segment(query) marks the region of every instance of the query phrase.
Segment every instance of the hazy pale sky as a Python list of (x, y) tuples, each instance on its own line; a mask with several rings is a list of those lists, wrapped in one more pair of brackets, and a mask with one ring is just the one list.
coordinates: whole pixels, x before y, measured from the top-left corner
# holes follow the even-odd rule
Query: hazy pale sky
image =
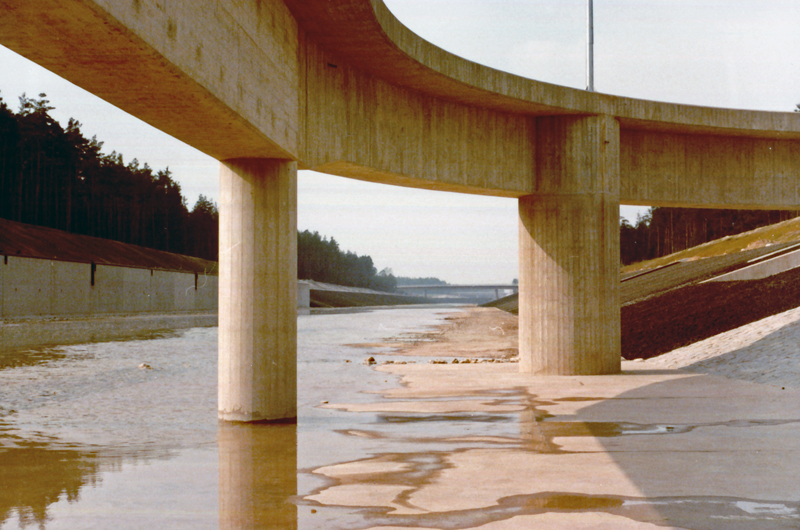
[[(800, 100), (800, 2), (793, 0), (594, 0), (595, 30), (595, 89), (599, 92), (648, 99), (711, 106), (767, 110), (792, 111)], [(335, 237), (343, 249), (372, 256), (377, 268), (391, 267), (398, 276), (436, 276), (453, 283), (508, 282), (517, 277), (517, 217), (515, 200), (406, 189), (367, 183), (303, 171), (299, 176), (298, 227)], [(391, 11), (415, 33), (456, 55), (522, 76), (577, 88), (585, 88), (586, 0), (385, 0)], [(122, 152), (127, 162), (135, 158), (157, 169), (169, 166), (192, 206), (200, 193), (218, 201), (218, 162), (134, 118), (0, 46), (0, 95), (16, 111), (18, 95), (47, 93), (55, 118), (65, 125), (70, 116), (80, 120), (84, 134), (105, 142), (104, 152)], [(635, 218), (637, 209), (623, 208), (623, 215)]]

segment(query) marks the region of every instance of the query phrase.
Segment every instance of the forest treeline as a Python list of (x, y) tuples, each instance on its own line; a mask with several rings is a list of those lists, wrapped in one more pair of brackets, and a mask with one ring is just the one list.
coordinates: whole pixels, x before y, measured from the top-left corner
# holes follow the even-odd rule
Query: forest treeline
[(800, 212), (796, 211), (770, 211), (653, 207), (646, 214), (638, 218), (634, 225), (623, 218), (620, 228), (620, 251), (622, 265), (659, 257), (683, 250), (706, 242), (743, 232), (796, 217)]
[(141, 167), (136, 159), (125, 165), (121, 153), (101, 153), (102, 143), (94, 137), (88, 139), (81, 133), (79, 121), (71, 118), (64, 128), (50, 115), (51, 108), (45, 94), (40, 94), (37, 100), (22, 95), (18, 112), (13, 112), (0, 97), (0, 218), (134, 244), (150, 248), (215, 260), (218, 253), (218, 212), (215, 204), (202, 195), (190, 211), (177, 183), (172, 180), (169, 168), (155, 171), (146, 164)]
[(375, 267), (371, 257), (366, 255), (360, 256), (351, 251), (342, 251), (334, 238), (323, 237), (317, 232), (306, 230), (298, 233), (297, 260), (298, 278), (340, 285), (367, 288), (381, 291), (394, 292), (397, 286), (397, 280), (391, 269), (385, 268), (379, 272)]
[(397, 277), (397, 286), (432, 285), (447, 285), (449, 284), (445, 281), (435, 277)]

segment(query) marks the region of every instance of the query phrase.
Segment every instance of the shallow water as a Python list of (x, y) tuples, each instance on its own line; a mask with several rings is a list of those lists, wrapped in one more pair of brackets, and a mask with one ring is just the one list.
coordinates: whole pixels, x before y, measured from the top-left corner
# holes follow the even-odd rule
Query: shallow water
[(381, 350), (357, 348), (343, 344), (376, 343), (402, 333), (426, 330), (442, 321), (453, 309), (432, 307), (302, 316), (298, 320), (298, 425), (231, 425), (216, 420), (217, 328), (197, 328), (149, 340), (88, 344), (36, 351), (29, 362), (8, 363), (0, 372), (0, 528), (205, 528), (309, 528), (358, 525), (362, 515), (345, 510), (305, 506), (299, 498), (325, 483), (310, 471), (318, 466), (357, 459), (377, 449), (381, 439), (356, 433), (372, 430), (379, 421), (375, 414), (354, 414), (317, 407), (324, 401), (353, 402), (375, 400), (374, 392), (396, 385), (396, 380), (362, 363), (371, 354), (379, 359)]
[[(589, 495), (566, 491), (524, 492), (445, 512), (418, 510), (413, 504), (413, 493), (438, 482), (459, 454), (478, 449), (497, 456), (507, 449), (556, 456), (568, 454), (558, 440), (587, 436), (598, 440), (658, 436), (685, 436), (698, 429), (722, 427), (739, 430), (768, 425), (792, 425), (799, 420), (766, 418), (680, 425), (568, 421), (544, 412), (551, 403), (515, 387), (487, 390), (468, 388), (456, 397), (425, 398), (425, 402), (476, 400), (493, 404), (485, 412), (348, 412), (319, 406), (326, 403), (386, 402), (382, 391), (397, 387), (398, 379), (363, 363), (370, 355), (381, 361), (388, 350), (351, 346), (355, 344), (397, 343), (397, 338), (431, 330), (455, 309), (426, 307), (309, 315), (298, 319), (298, 424), (250, 425), (216, 421), (217, 329), (199, 328), (147, 340), (91, 344), (39, 350), (0, 366), (0, 530), (23, 528), (59, 529), (222, 528), (227, 530), (252, 528), (359, 529), (381, 526), (462, 529), (531, 514), (601, 512), (641, 522), (669, 521), (679, 527), (706, 529), (795, 528), (800, 517), (800, 503), (731, 497), (625, 497), (613, 494)], [(387, 493), (387, 502), (364, 499), (357, 492), (363, 486)], [(565, 402), (610, 403), (619, 398), (579, 397), (558, 398)], [(391, 361), (428, 362), (426, 358), (390, 356)], [(349, 494), (330, 497), (332, 490)], [(493, 491), (482, 492), (491, 500)]]

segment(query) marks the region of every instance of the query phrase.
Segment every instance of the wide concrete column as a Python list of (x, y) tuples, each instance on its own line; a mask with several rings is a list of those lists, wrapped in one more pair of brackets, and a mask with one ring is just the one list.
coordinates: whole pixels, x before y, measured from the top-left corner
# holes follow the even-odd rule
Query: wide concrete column
[(296, 220), (297, 200), (296, 163), (284, 160), (266, 159), (238, 159), (222, 161), (220, 175), (220, 240), (218, 406), (220, 419), (232, 421), (254, 421), (296, 418), (296, 333), (297, 327)]
[(519, 199), (519, 239), (520, 267), (519, 288), (520, 372), (550, 375), (596, 375), (620, 372), (619, 241), (619, 124), (612, 116), (585, 117), (550, 117), (537, 119), (535, 188), (538, 193)]

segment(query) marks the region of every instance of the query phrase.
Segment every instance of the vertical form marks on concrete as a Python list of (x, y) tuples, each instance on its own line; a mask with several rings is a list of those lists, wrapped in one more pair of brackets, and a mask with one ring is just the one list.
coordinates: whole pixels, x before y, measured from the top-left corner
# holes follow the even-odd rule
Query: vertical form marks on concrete
[(254, 421), (296, 418), (296, 276), (296, 209), (297, 191), (295, 162), (273, 159), (237, 159), (222, 162), (220, 174), (220, 211), (219, 372), (219, 418), (231, 421)]
[(519, 199), (520, 233), (520, 367), (521, 372), (553, 375), (596, 375), (620, 372), (620, 316), (618, 287), (619, 253), (619, 126), (614, 118), (607, 116), (551, 117), (537, 119), (535, 194)]
[(603, 196), (551, 195), (547, 196), (530, 196), (520, 199), (520, 366), (522, 372), (558, 375), (601, 374), (618, 372), (620, 363), (619, 309), (617, 288), (618, 276), (618, 242), (612, 241), (618, 228), (618, 202)]
[(800, 171), (800, 144), (795, 140), (683, 134), (627, 129), (622, 131), (620, 145), (620, 197), (625, 203), (691, 207), (708, 207), (793, 209), (800, 201), (800, 190), (796, 184)]

